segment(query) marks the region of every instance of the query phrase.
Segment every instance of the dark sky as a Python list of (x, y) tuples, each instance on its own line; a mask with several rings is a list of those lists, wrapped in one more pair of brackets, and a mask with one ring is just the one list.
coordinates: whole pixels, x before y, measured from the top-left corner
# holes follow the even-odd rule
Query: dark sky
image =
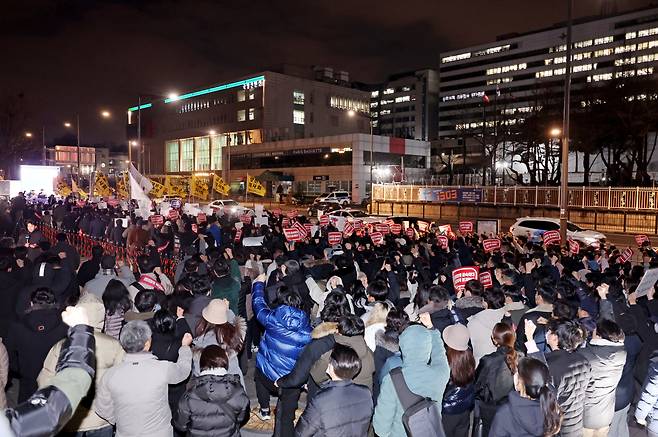
[[(287, 63), (328, 66), (349, 71), (352, 79), (364, 82), (379, 82), (389, 74), (416, 68), (438, 66), (438, 52), (493, 40), (500, 34), (533, 30), (564, 20), (567, 2), (563, 0), (350, 0), (108, 0), (104, 1), (82, 0), (4, 0), (0, 17), (0, 95), (23, 92), (30, 103), (33, 128), (36, 132), (45, 124), (48, 142), (67, 133), (62, 123), (81, 113), (81, 142), (125, 142), (125, 110), (134, 104), (138, 94), (180, 92), (260, 70), (267, 66)], [(615, 0), (577, 0), (576, 17), (600, 14), (602, 3)], [(616, 0), (618, 12), (648, 5), (649, 0)], [(102, 108), (113, 112), (112, 120), (101, 120), (98, 114)]]

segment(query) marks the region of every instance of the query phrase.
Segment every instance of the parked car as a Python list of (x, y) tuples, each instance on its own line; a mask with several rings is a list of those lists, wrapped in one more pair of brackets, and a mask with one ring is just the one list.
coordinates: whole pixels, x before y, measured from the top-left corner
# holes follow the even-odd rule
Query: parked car
[[(375, 216), (371, 216), (360, 210), (348, 208), (349, 209), (342, 209), (334, 211), (329, 214), (329, 220), (337, 225), (338, 228), (341, 232), (345, 222), (353, 222), (359, 220), (365, 224), (382, 222), (384, 219), (383, 217)], [(344, 222), (341, 218), (345, 218)]]
[[(560, 223), (559, 219), (543, 217), (525, 217), (517, 219), (515, 223), (510, 227), (510, 231), (514, 236), (538, 239), (545, 231), (552, 230), (560, 230)], [(567, 234), (570, 239), (581, 242), (587, 246), (599, 244), (601, 240), (606, 239), (605, 235), (597, 231), (583, 229), (577, 225), (571, 222), (567, 222)]]
[(254, 211), (240, 204), (234, 200), (230, 199), (219, 200), (215, 200), (209, 203), (209, 207), (213, 209), (218, 211), (220, 215), (226, 214), (229, 215), (235, 215), (237, 216), (246, 214), (253, 215), (255, 214)]
[(312, 204), (307, 208), (308, 216), (313, 217), (318, 217), (322, 214), (328, 214), (334, 211), (338, 210), (342, 208), (341, 206), (335, 203), (321, 202)]
[(322, 195), (315, 199), (315, 203), (322, 203), (320, 202), (329, 203), (334, 203), (338, 204), (342, 206), (348, 206), (351, 202), (351, 197), (349, 191), (344, 191), (338, 190), (325, 195)]

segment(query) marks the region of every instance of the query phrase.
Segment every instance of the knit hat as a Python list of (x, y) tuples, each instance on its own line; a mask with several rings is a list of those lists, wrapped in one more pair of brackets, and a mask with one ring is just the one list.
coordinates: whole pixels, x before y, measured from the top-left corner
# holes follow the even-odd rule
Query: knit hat
[(202, 310), (202, 315), (205, 320), (216, 325), (227, 323), (228, 319), (228, 301), (224, 299), (214, 299)]
[(464, 351), (468, 350), (470, 337), (467, 327), (462, 324), (455, 324), (449, 326), (444, 329), (443, 334), (443, 339), (446, 345), (455, 350), (460, 351)]

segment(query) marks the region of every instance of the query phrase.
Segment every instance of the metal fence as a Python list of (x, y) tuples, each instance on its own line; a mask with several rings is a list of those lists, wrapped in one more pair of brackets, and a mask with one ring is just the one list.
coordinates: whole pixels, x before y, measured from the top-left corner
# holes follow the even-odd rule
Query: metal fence
[[(442, 193), (459, 192), (467, 189), (471, 194), (468, 200), (460, 203), (465, 204), (475, 204), (550, 207), (558, 208), (560, 201), (560, 192), (559, 187), (492, 186), (441, 186), (419, 185), (377, 184), (373, 188), (372, 201), (377, 202), (411, 202), (458, 203), (455, 199), (446, 200), (428, 201), (422, 193), (428, 189)], [(618, 188), (606, 187), (597, 188), (591, 187), (574, 187), (569, 189), (568, 206), (576, 208), (602, 210), (649, 211), (658, 211), (658, 206), (656, 200), (658, 196), (658, 188), (644, 187), (622, 187)]]

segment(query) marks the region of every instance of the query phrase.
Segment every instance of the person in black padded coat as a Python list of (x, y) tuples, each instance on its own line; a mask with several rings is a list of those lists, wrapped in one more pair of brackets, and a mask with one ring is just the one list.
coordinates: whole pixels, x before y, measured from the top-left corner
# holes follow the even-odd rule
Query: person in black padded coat
[(249, 410), (249, 400), (240, 382), (239, 375), (227, 375), (228, 363), (228, 357), (226, 353), (219, 345), (209, 345), (203, 351), (200, 358), (201, 374), (192, 380), (191, 386), (179, 401), (177, 414), (174, 419), (174, 425), (176, 429), (191, 437), (240, 437), (240, 425), (244, 420)]

